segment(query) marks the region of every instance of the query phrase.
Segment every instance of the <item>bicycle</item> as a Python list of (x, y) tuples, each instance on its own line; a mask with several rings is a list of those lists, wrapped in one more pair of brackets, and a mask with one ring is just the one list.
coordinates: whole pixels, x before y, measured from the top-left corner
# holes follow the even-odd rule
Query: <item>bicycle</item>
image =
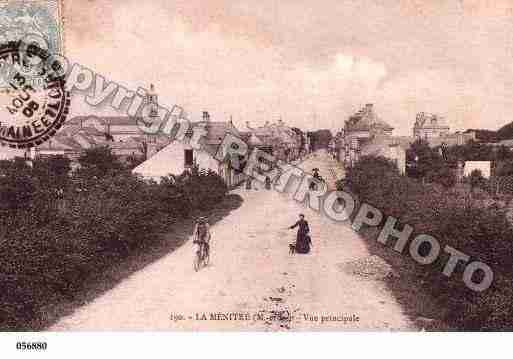
[(194, 256), (193, 265), (195, 271), (198, 272), (201, 267), (205, 267), (208, 265), (209, 261), (209, 251), (210, 253), (209, 244), (206, 242), (201, 241), (203, 242), (199, 242), (199, 249)]

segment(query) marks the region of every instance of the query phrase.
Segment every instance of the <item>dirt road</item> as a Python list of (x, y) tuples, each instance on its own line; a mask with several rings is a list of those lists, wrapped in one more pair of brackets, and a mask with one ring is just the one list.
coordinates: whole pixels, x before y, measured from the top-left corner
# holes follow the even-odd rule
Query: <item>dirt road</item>
[[(294, 201), (288, 195), (262, 189), (248, 191), (243, 188), (235, 190), (244, 200), (243, 205), (212, 227), (213, 240), (211, 264), (196, 274), (192, 265), (192, 246), (190, 242), (131, 276), (97, 299), (56, 323), (50, 330), (311, 330), (401, 330), (414, 329), (413, 325), (381, 281), (376, 279), (368, 271), (358, 275), (350, 269), (372, 259), (362, 239), (347, 224), (338, 224)], [(304, 213), (311, 226), (313, 245), (311, 255), (288, 255), (288, 244), (295, 239), (295, 231), (286, 228), (295, 222), (300, 211)], [(323, 178), (330, 178), (330, 169), (339, 166), (323, 152), (306, 160), (302, 165), (307, 170), (318, 167)]]

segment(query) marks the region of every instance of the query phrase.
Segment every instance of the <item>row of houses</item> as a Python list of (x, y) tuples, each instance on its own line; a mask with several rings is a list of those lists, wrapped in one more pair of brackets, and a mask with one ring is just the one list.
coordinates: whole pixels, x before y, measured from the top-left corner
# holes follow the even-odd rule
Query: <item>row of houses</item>
[[(302, 147), (304, 140), (301, 132), (288, 126), (281, 120), (276, 123), (267, 123), (263, 126), (254, 128), (247, 122), (247, 131), (239, 131), (231, 120), (226, 122), (211, 120), (209, 112), (203, 112), (202, 121), (191, 123), (193, 128), (200, 127), (204, 129), (205, 136), (201, 139), (201, 149), (195, 149), (186, 141), (174, 141), (134, 169), (133, 172), (147, 178), (158, 179), (169, 174), (180, 174), (195, 167), (216, 172), (223, 178), (229, 187), (236, 186), (245, 180), (244, 174), (233, 167), (227, 158), (223, 163), (215, 159), (215, 155), (225, 136), (230, 134), (239, 138), (246, 142), (251, 150), (257, 148), (266, 152), (281, 160), (288, 162), (299, 158), (303, 151)], [(185, 135), (192, 139), (192, 131)]]
[(476, 139), (475, 132), (460, 133), (462, 132), (450, 133), (450, 128), (441, 116), (422, 112), (417, 115), (413, 130), (412, 136), (393, 136), (394, 128), (379, 117), (374, 110), (373, 104), (367, 104), (347, 120), (344, 127), (333, 139), (330, 146), (335, 156), (347, 166), (352, 166), (360, 157), (368, 155), (382, 156), (390, 159), (396, 163), (400, 172), (405, 174), (406, 168), (406, 151), (415, 140), (420, 139), (426, 140), (431, 147), (461, 145)]
[[(108, 146), (122, 161), (137, 158), (144, 161), (133, 171), (145, 177), (156, 179), (171, 174), (178, 175), (196, 166), (200, 169), (211, 170), (219, 174), (231, 188), (244, 180), (244, 176), (233, 169), (227, 161), (221, 163), (214, 159), (217, 150), (226, 134), (231, 134), (245, 141), (251, 149), (256, 148), (268, 152), (280, 160), (289, 162), (297, 159), (305, 153), (308, 146), (308, 139), (301, 130), (286, 125), (281, 119), (274, 123), (267, 122), (261, 127), (252, 127), (248, 122), (246, 131), (238, 130), (232, 121), (212, 121), (209, 113), (204, 111), (200, 121), (191, 122), (193, 127), (203, 127), (206, 133), (202, 140), (202, 149), (194, 149), (186, 142), (172, 141), (169, 136), (162, 134), (149, 135), (142, 132), (138, 127), (148, 119), (142, 117), (104, 116), (80, 116), (67, 120), (64, 126), (49, 140), (25, 153), (18, 151), (0, 151), (0, 160), (22, 155), (28, 158), (61, 155), (70, 158), (74, 167), (78, 166), (77, 159), (84, 150), (100, 146)], [(153, 121), (158, 120), (158, 97), (152, 84), (144, 100), (150, 108), (149, 118)], [(192, 137), (192, 131), (185, 135)]]
[(102, 146), (107, 146), (111, 148), (114, 153), (124, 160), (132, 156), (138, 157), (151, 155), (167, 145), (170, 141), (164, 136), (148, 136), (142, 133), (138, 127), (136, 118), (120, 117), (110, 117), (83, 116), (76, 117), (66, 122), (65, 126), (59, 131), (52, 138), (35, 148), (35, 156), (63, 155), (72, 159), (76, 158), (86, 149)]
[[(232, 187), (244, 181), (244, 175), (234, 169), (228, 161), (220, 162), (215, 159), (215, 155), (225, 136), (231, 134), (246, 141), (251, 149), (256, 148), (267, 152), (279, 159), (287, 162), (297, 159), (304, 151), (303, 147), (305, 140), (301, 131), (289, 127), (282, 121), (254, 128), (248, 125), (247, 131), (240, 131), (231, 121), (212, 121), (208, 112), (203, 112), (202, 120), (191, 123), (192, 127), (203, 127), (205, 135), (201, 140), (201, 149), (194, 149), (185, 141), (171, 141), (170, 137), (162, 134), (150, 135), (144, 134), (137, 126), (143, 118), (117, 117), (79, 116), (71, 119), (49, 140), (31, 150), (30, 158), (60, 155), (70, 158), (75, 169), (78, 165), (78, 158), (84, 150), (101, 146), (107, 146), (122, 160), (127, 161), (131, 158), (143, 159), (142, 163), (132, 171), (145, 177), (158, 180), (162, 177), (170, 174), (178, 175), (195, 167), (216, 172), (222, 177), (228, 186)], [(24, 155), (16, 150), (10, 157)], [(185, 135), (192, 138), (192, 130)]]

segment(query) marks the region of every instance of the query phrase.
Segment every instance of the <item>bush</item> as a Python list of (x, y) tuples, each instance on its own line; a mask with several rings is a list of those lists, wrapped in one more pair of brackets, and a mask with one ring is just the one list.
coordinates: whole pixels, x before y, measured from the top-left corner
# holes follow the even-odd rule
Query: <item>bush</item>
[(58, 208), (55, 191), (47, 188), (56, 172), (48, 168), (56, 168), (60, 170), (66, 167), (49, 165), (63, 162), (51, 159), (31, 168), (12, 163), (0, 163), (3, 173), (0, 177), (0, 236), (1, 240), (0, 263), (2, 270), (2, 283), (4, 290), (0, 291), (0, 327), (4, 330), (17, 330), (40, 329), (35, 327), (38, 317), (44, 327), (45, 306), (51, 303), (74, 298), (82, 289), (82, 285), (91, 274), (101, 271), (124, 259), (143, 245), (149, 245), (160, 239), (160, 234), (170, 229), (173, 224), (193, 214), (198, 210), (211, 208), (222, 200), (228, 190), (221, 178), (212, 172), (195, 172), (189, 176), (182, 176), (178, 179), (171, 177), (164, 178), (160, 183), (144, 181), (125, 171), (112, 172), (107, 167), (100, 178), (81, 171), (71, 177), (67, 176), (61, 178), (66, 184), (64, 198), (64, 208)]
[(426, 179), (430, 182), (437, 183), (441, 185), (446, 188), (453, 187), (456, 183), (456, 175), (454, 170), (446, 166), (444, 166), (439, 168), (428, 173)]
[(429, 284), (429, 288), (440, 302), (451, 309), (445, 320), (455, 327), (470, 330), (513, 330), (513, 308), (510, 304), (513, 284), (513, 269), (510, 262), (513, 257), (513, 227), (507, 217), (506, 212), (496, 206), (484, 207), (477, 201), (472, 201), (455, 191), (442, 190), (432, 185), (425, 185), (413, 179), (398, 175), (395, 169), (385, 173), (390, 166), (384, 158), (374, 158), (370, 157), (350, 169), (347, 176), (348, 182), (362, 201), (370, 204), (381, 210), (385, 216), (395, 216), (402, 224), (408, 224), (415, 229), (411, 239), (417, 234), (429, 234), (438, 239), (442, 247), (449, 245), (467, 254), (473, 259), (481, 261), (491, 266), (496, 277), (492, 286), (482, 293), (475, 293), (466, 287), (461, 279), (463, 266), (458, 266), (454, 275), (449, 280), (441, 274), (447, 258), (440, 258), (432, 266), (426, 267), (417, 266), (420, 276)]

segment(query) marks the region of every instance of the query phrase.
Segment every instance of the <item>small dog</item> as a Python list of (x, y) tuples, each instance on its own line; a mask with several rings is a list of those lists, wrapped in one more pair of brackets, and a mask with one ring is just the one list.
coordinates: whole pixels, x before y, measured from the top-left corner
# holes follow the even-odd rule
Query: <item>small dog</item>
[(295, 244), (289, 244), (289, 253), (290, 255), (294, 255), (296, 251), (296, 249)]

